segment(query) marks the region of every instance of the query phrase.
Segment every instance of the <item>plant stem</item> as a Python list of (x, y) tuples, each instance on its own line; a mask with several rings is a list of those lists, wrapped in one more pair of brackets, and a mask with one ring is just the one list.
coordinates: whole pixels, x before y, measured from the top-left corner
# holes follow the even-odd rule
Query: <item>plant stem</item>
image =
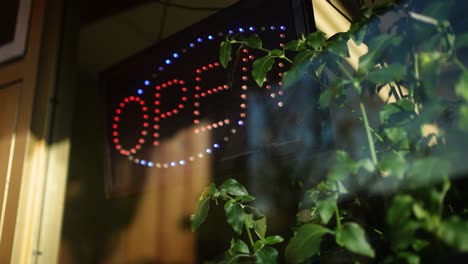
[(248, 235), (249, 240), (252, 247), (252, 248), (254, 247), (254, 243), (250, 229), (245, 223), (244, 221), (244, 225), (246, 229), (246, 231)]
[(224, 194), (220, 192), (220, 196), (226, 199), (227, 200), (235, 200), (235, 199), (227, 194)]
[(454, 59), (455, 64), (462, 70), (465, 71), (467, 71), (467, 69), (463, 63), (456, 57)]
[[(362, 113), (364, 123), (368, 140), (369, 147), (370, 149), (372, 162), (376, 165), (377, 163), (377, 158), (374, 144), (371, 133), (372, 130), (369, 124), (364, 104), (360, 101), (360, 109)], [(361, 91), (361, 87), (359, 83), (355, 81), (351, 75), (347, 70), (342, 64), (338, 65), (348, 78), (352, 81), (353, 85), (360, 94)]]
[(371, 129), (369, 125), (369, 124), (365, 107), (363, 103), (361, 101), (360, 104), (360, 110), (361, 110), (364, 123), (368, 140), (369, 147), (370, 149), (372, 162), (376, 165), (377, 163), (377, 157), (374, 144), (371, 133)]
[(419, 88), (420, 81), (419, 70), (418, 53), (414, 51), (413, 50), (414, 54), (414, 73), (416, 81), (416, 85), (410, 91), (410, 99), (414, 99), (414, 93), (415, 89)]
[(340, 228), (342, 227), (341, 222), (339, 211), (338, 206), (336, 206), (335, 209), (335, 215), (337, 227)]
[[(344, 106), (346, 106), (351, 112), (355, 117), (356, 118), (364, 123), (363, 118), (357, 113), (356, 112), (352, 107), (345, 103)], [(369, 126), (370, 131), (371, 131), (374, 135), (380, 142), (384, 142), (384, 140), (373, 128)]]
[(281, 56), (280, 57), (280, 58), (285, 60), (289, 62), (289, 63), (293, 63), (293, 61), (287, 57), (283, 55)]
[(388, 83), (389, 87), (390, 87), (391, 91), (394, 96), (396, 100), (397, 101), (401, 99), (401, 95), (399, 95), (395, 88), (392, 84), (393, 83)]

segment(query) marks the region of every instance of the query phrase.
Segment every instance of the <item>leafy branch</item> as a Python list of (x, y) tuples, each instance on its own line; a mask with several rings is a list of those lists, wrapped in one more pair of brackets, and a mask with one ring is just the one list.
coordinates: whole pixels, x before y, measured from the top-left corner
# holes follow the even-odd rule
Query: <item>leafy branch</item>
[[(192, 231), (196, 231), (205, 220), (208, 215), (210, 207), (210, 201), (214, 201), (217, 204), (224, 202), (224, 209), (227, 222), (230, 225), (237, 235), (241, 236), (244, 229), (246, 231), (250, 245), (247, 245), (242, 239), (232, 238), (230, 247), (226, 254), (224, 261), (227, 263), (236, 263), (240, 258), (255, 259), (257, 263), (276, 263), (278, 254), (277, 250), (271, 246), (283, 242), (283, 238), (276, 235), (270, 236), (266, 236), (266, 217), (260, 213), (258, 209), (247, 204), (255, 199), (254, 197), (249, 194), (243, 185), (233, 179), (228, 179), (218, 187), (213, 184), (206, 188), (199, 199), (196, 213), (191, 216), (191, 223)], [(251, 234), (255, 234), (255, 237)]]

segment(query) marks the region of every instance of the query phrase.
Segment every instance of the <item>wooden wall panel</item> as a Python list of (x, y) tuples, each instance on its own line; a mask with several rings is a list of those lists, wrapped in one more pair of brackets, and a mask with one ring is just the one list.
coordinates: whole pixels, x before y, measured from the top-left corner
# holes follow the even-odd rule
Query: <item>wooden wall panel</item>
[[(0, 88), (9, 90), (14, 85), (17, 95), (16, 103), (18, 111), (15, 117), (15, 128), (11, 135), (4, 135), (9, 141), (13, 136), (14, 140), (11, 147), (10, 158), (7, 166), (9, 167), (7, 174), (0, 177), (10, 179), (5, 183), (3, 195), (2, 214), (2, 238), (0, 242), (0, 263), (6, 263), (15, 262), (14, 257), (16, 253), (30, 259), (32, 250), (32, 243), (22, 244), (25, 240), (17, 238), (22, 235), (29, 236), (27, 241), (32, 242), (33, 239), (31, 229), (36, 226), (30, 222), (27, 224), (18, 224), (18, 221), (27, 222), (33, 220), (33, 216), (27, 219), (21, 219), (18, 215), (22, 209), (26, 209), (25, 212), (32, 208), (20, 208), (21, 200), (26, 202), (30, 195), (39, 194), (36, 192), (27, 192), (23, 191), (23, 200), (20, 192), (25, 179), (32, 177), (31, 173), (36, 172), (34, 176), (38, 176), (38, 168), (33, 166), (38, 163), (33, 162), (33, 157), (35, 157), (34, 147), (31, 130), (31, 123), (33, 119), (33, 114), (34, 96), (36, 87), (40, 48), (41, 44), (44, 4), (44, 0), (35, 0), (31, 9), (31, 15), (26, 54), (21, 58), (9, 63), (0, 65)], [(1, 93), (2, 101), (9, 100), (3, 96), (8, 97), (8, 93)], [(10, 115), (2, 111), (1, 115)], [(15, 83), (22, 84), (15, 87)], [(14, 240), (18, 242), (14, 246)]]
[[(195, 244), (195, 234), (191, 232), (189, 218), (196, 208), (196, 203), (204, 187), (209, 184), (211, 177), (211, 157), (205, 153), (204, 158), (199, 158), (196, 154), (193, 163), (187, 159), (187, 165), (168, 168), (148, 170), (147, 180), (140, 196), (135, 215), (128, 227), (121, 231), (114, 239), (115, 245), (105, 263), (112, 264), (139, 263), (196, 263)], [(188, 128), (162, 143), (153, 153), (154, 159), (170, 160), (177, 157), (188, 157), (193, 154), (195, 149), (203, 149), (210, 145), (210, 134), (206, 133), (204, 138), (193, 136), (192, 128)]]
[[(45, 255), (38, 248), (41, 224), (50, 221), (61, 222), (51, 218), (61, 217), (61, 213), (55, 213), (45, 220), (41, 219), (44, 191), (48, 187), (55, 190), (64, 189), (64, 182), (51, 181), (47, 183), (47, 172), (53, 175), (64, 176), (63, 169), (68, 162), (66, 158), (67, 149), (60, 146), (56, 152), (61, 152), (62, 160), (54, 160), (54, 168), (48, 167), (50, 145), (48, 141), (51, 131), (51, 120), (54, 114), (51, 100), (55, 95), (58, 54), (60, 49), (61, 23), (61, 6), (62, 0), (32, 0), (25, 53), (23, 57), (14, 60), (0, 65), (0, 119), (3, 123), (0, 127), (0, 186), (1, 218), (0, 263), (38, 263), (38, 257)], [(57, 244), (48, 232), (48, 241), (47, 254), (55, 255), (57, 251)], [(52, 229), (56, 236), (59, 232), (59, 226), (55, 225)], [(56, 5), (56, 9), (46, 8), (47, 3)], [(47, 201), (54, 207), (59, 199)], [(46, 11), (51, 19), (45, 20)], [(60, 167), (62, 171), (53, 171)], [(61, 207), (57, 206), (57, 211), (61, 211)]]
[[(185, 174), (185, 167), (181, 166), (178, 166), (164, 170), (163, 174), (160, 178), (159, 197), (158, 203), (162, 211), (160, 218), (161, 225), (159, 231), (159, 258), (162, 263), (191, 263), (192, 255), (190, 249), (187, 249), (188, 240), (190, 237), (185, 234), (184, 225), (184, 207), (185, 197), (188, 193), (185, 190), (185, 182), (190, 177)], [(187, 131), (182, 131), (168, 141), (163, 154), (168, 160), (177, 160), (177, 157), (182, 157), (187, 156), (185, 137), (186, 133), (191, 133), (190, 129)]]
[(20, 82), (0, 88), (0, 119), (2, 123), (0, 127), (0, 206), (1, 210), (0, 215), (0, 256), (8, 256), (11, 254), (12, 244), (8, 242), (8, 237), (12, 236), (8, 234), (4, 235), (4, 233), (12, 232), (4, 229), (4, 225), (5, 217), (11, 217), (10, 215), (6, 215), (6, 206), (8, 202), (9, 195), (8, 194), (10, 179), (12, 175), (12, 162), (14, 155), (14, 147), (16, 135), (16, 126), (18, 114), (18, 95), (22, 84)]

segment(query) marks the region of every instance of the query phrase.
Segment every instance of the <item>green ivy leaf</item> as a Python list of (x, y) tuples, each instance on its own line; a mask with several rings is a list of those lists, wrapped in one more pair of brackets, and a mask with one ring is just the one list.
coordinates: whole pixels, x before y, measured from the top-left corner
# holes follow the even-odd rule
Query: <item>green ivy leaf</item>
[(341, 181), (336, 181), (337, 185), (337, 190), (339, 194), (348, 194), (349, 192), (346, 188)]
[(321, 241), (322, 236), (326, 234), (332, 234), (333, 232), (325, 227), (315, 224), (310, 223), (300, 226), (295, 235), (289, 242), (286, 248), (285, 255), (287, 261), (293, 263), (300, 263), (312, 256), (318, 253)]
[(348, 222), (341, 227), (336, 230), (336, 242), (337, 244), (346, 248), (350, 251), (354, 253), (366, 256), (373, 258), (375, 255), (375, 253), (371, 246), (366, 239), (364, 230), (361, 226), (356, 223), (352, 223)]
[(264, 218), (265, 216), (258, 210), (259, 209), (248, 205), (245, 205), (244, 209), (246, 213), (251, 214), (252, 214), (254, 220), (258, 220)]
[(420, 203), (413, 203), (412, 210), (416, 218), (420, 220), (431, 220), (431, 214), (424, 208), (423, 207)]
[(416, 252), (420, 251), (424, 249), (428, 246), (430, 245), (429, 241), (420, 239), (416, 239), (411, 246)]
[(274, 57), (270, 55), (266, 56), (256, 60), (253, 64), (252, 75), (254, 79), (260, 88), (263, 85), (265, 78), (267, 74), (271, 69), (274, 63)]
[(265, 246), (265, 242), (262, 240), (258, 240), (256, 241), (255, 242), (253, 248), (254, 252), (256, 252), (263, 248)]
[(412, 245), (416, 235), (416, 231), (417, 231), (422, 228), (423, 223), (412, 220), (406, 220), (402, 225), (396, 228), (392, 229), (391, 238), (392, 236), (392, 248), (397, 251), (399, 250), (406, 249)]
[(245, 216), (244, 212), (242, 208), (239, 204), (235, 203), (234, 203), (229, 204), (225, 209), (225, 213), (227, 221), (238, 235), (242, 234), (242, 232)]
[(233, 249), (237, 252), (241, 253), (250, 254), (250, 251), (246, 243), (241, 240), (237, 240), (234, 245)]
[(396, 196), (395, 196), (388, 210), (387, 211), (387, 222), (389, 225), (396, 226), (400, 225), (404, 221), (408, 220), (411, 214), (412, 205), (414, 202), (413, 198), (409, 195), (398, 195)]
[(259, 238), (264, 239), (265, 237), (266, 232), (267, 228), (267, 221), (265, 217), (262, 218), (258, 220), (254, 221), (254, 230), (256, 234), (257, 234)]
[(377, 69), (368, 73), (367, 76), (368, 80), (369, 80), (374, 83), (374, 84), (379, 85), (385, 84), (405, 79), (407, 76), (407, 68), (405, 65), (397, 64), (392, 64), (386, 67)]
[(245, 213), (245, 217), (244, 222), (247, 228), (253, 228), (254, 226), (254, 224), (253, 215), (248, 213)]
[(466, 105), (462, 105), (459, 109), (459, 113), (458, 126), (462, 131), (464, 131), (468, 132), (468, 105), (464, 104)]
[(199, 227), (205, 220), (208, 214), (210, 206), (210, 197), (201, 198), (197, 204), (197, 210), (195, 214), (191, 216), (191, 228), (192, 232), (196, 231)]
[(356, 163), (355, 168), (356, 166), (356, 170), (362, 169), (367, 172), (372, 173), (376, 170), (375, 165), (370, 158), (364, 158), (366, 159), (362, 159), (357, 162)]
[(255, 254), (256, 262), (258, 264), (276, 264), (277, 262), (278, 252), (272, 247), (267, 246), (265, 247), (264, 247)]
[(379, 113), (381, 122), (389, 126), (396, 126), (405, 124), (411, 121), (411, 117), (415, 115), (414, 108), (415, 110), (415, 104), (407, 99), (402, 99), (394, 103), (388, 104), (387, 103), (384, 107)]
[(276, 236), (271, 236), (267, 237), (264, 239), (264, 243), (267, 245), (271, 245), (283, 242), (284, 240), (281, 236), (275, 235)]
[(429, 52), (422, 52), (418, 53), (419, 57), (420, 75), (423, 83), (424, 90), (429, 96), (434, 95), (437, 85), (437, 81), (440, 74), (441, 66), (445, 59), (444, 53), (438, 52), (433, 50)]
[(414, 235), (416, 231), (420, 228), (422, 223), (416, 222), (411, 220), (412, 208), (414, 200), (410, 195), (403, 195), (401, 194), (394, 197), (387, 212), (386, 218), (387, 222), (390, 227), (390, 232), (391, 236), (392, 246), (394, 250), (400, 250), (405, 249), (409, 246), (411, 246), (414, 239)]
[(230, 242), (230, 247), (228, 251), (229, 255), (231, 255), (231, 256), (235, 254), (235, 249), (234, 249), (235, 247), (236, 239), (232, 238)]
[(468, 222), (466, 219), (462, 219), (458, 216), (452, 216), (448, 219), (443, 221), (438, 227), (437, 232), (437, 236), (446, 243), (451, 246), (459, 250), (464, 252), (468, 252)]
[(334, 158), (334, 162), (332, 168), (329, 173), (328, 176), (329, 179), (337, 180), (341, 181), (342, 180), (352, 173), (355, 169), (355, 165), (354, 161), (350, 158), (347, 152), (339, 150), (335, 152)]
[(461, 76), (459, 81), (458, 82), (455, 87), (455, 92), (456, 90), (457, 95), (461, 96), (464, 100), (468, 101), (468, 73), (466, 70)]
[(439, 221), (440, 217), (436, 214), (438, 213), (432, 214), (431, 215), (430, 208), (424, 208), (425, 205), (418, 202), (413, 204), (412, 209), (413, 213), (415, 217), (421, 225), (421, 226), (427, 230), (433, 230), (439, 223)]
[(401, 259), (405, 260), (407, 264), (419, 264), (420, 262), (420, 257), (416, 254), (409, 252), (403, 251), (405, 252), (399, 252), (397, 256), (398, 256), (399, 259)]
[(366, 73), (375, 67), (382, 54), (392, 43), (395, 44), (395, 36), (388, 34), (383, 34), (376, 37), (368, 44), (368, 52), (359, 58), (359, 68), (358, 73)]
[(333, 94), (333, 89), (332, 89), (329, 87), (326, 89), (320, 94), (319, 103), (321, 107), (328, 107), (333, 98), (334, 92)]
[(290, 69), (286, 72), (285, 73), (283, 79), (283, 83), (285, 87), (289, 87), (300, 79), (301, 79), (310, 64), (310, 62), (315, 55), (315, 51), (306, 50), (299, 53), (294, 57), (293, 62)]
[(391, 142), (395, 145), (402, 149), (408, 149), (409, 147), (409, 141), (407, 131), (405, 128), (401, 127), (392, 127), (388, 128), (385, 128), (384, 131), (385, 134), (389, 140)]
[(347, 43), (348, 38), (344, 38), (344, 34), (346, 35), (346, 33), (341, 33), (337, 33), (328, 40), (326, 46), (328, 51), (338, 56), (343, 58), (348, 57), (350, 56), (348, 48)]
[(206, 187), (203, 193), (205, 194), (204, 197), (207, 197), (215, 195), (216, 191), (216, 187), (214, 183), (213, 182), (210, 186)]
[(248, 196), (249, 194), (245, 188), (244, 186), (234, 179), (227, 179), (219, 188), (220, 191), (225, 191), (225, 192), (235, 196)]
[(325, 33), (318, 31), (317, 31), (308, 35), (306, 39), (307, 39), (307, 44), (311, 47), (316, 50), (320, 48), (326, 40)]
[(251, 36), (244, 41), (246, 46), (249, 46), (247, 47), (258, 49), (262, 47), (262, 42), (258, 35), (256, 34), (252, 34)]
[(409, 182), (410, 187), (416, 188), (428, 185), (432, 183), (438, 183), (448, 178), (449, 168), (450, 165), (448, 161), (440, 159), (433, 157), (425, 158), (414, 160), (409, 167), (407, 174), (408, 184)]
[(293, 40), (289, 42), (284, 46), (285, 50), (300, 51), (304, 49), (305, 49), (305, 41), (303, 40)]
[(337, 194), (333, 194), (323, 199), (319, 200), (316, 204), (317, 209), (323, 224), (328, 224), (329, 221), (332, 217), (334, 213), (337, 206), (337, 198), (338, 198)]
[(237, 196), (235, 200), (239, 202), (249, 202), (255, 200), (255, 197), (254, 197), (250, 195), (246, 195), (244, 196)]
[(431, 244), (430, 243), (430, 242), (426, 240), (425, 240), (418, 239), (414, 240), (412, 244), (412, 248), (417, 252), (422, 250)]
[(402, 154), (390, 152), (390, 153), (385, 154), (379, 161), (378, 167), (380, 172), (381, 172), (382, 176), (386, 177), (387, 176), (395, 177), (399, 179), (403, 179), (404, 174), (406, 170), (406, 162)]
[(220, 43), (220, 54), (219, 58), (221, 65), (226, 69), (229, 62), (231, 57), (232, 45), (230, 41), (226, 40)]
[[(429, 212), (430, 210), (432, 214), (440, 214), (444, 206), (444, 200), (446, 195), (450, 188), (450, 182), (449, 178), (443, 176), (442, 183), (440, 186), (434, 186), (431, 188), (429, 188), (427, 193), (429, 196), (427, 207), (429, 207)], [(434, 221), (435, 224), (438, 224), (438, 221)], [(445, 172), (446, 174), (448, 176), (448, 172)]]
[(349, 31), (352, 33), (351, 37), (353, 41), (354, 41), (356, 45), (360, 45), (363, 41), (366, 35), (369, 23), (364, 23), (360, 22), (362, 23), (352, 23)]
[[(443, 20), (447, 19), (449, 14), (450, 14), (450, 10), (454, 3), (455, 2), (449, 2), (445, 3), (434, 1), (436, 2), (432, 2), (424, 7), (424, 9), (421, 13), (420, 16), (427, 17), (430, 19)], [(417, 18), (411, 17), (415, 20)]]
[(278, 49), (274, 49), (270, 51), (270, 54), (275, 56), (279, 56), (283, 55), (283, 51)]
[(465, 34), (461, 34), (457, 36), (456, 35), (455, 45), (456, 49), (464, 48), (468, 46), (468, 33), (463, 33)]

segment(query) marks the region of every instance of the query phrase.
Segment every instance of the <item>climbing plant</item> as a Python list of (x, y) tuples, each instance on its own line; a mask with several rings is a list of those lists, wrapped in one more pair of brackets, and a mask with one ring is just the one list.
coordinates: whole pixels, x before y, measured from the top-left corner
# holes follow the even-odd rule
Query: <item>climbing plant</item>
[[(252, 76), (260, 87), (275, 62), (282, 61), (290, 65), (282, 80), (286, 90), (307, 77), (320, 87), (320, 107), (332, 111), (343, 109), (349, 112), (365, 133), (366, 143), (358, 155), (344, 146), (336, 146), (328, 161), (326, 174), (316, 180), (303, 182), (303, 199), (297, 208), (297, 224), (291, 227), (291, 237), (266, 236), (266, 218), (255, 208), (249, 205), (254, 199), (240, 183), (233, 179), (228, 180), (218, 187), (212, 185), (205, 190), (199, 201), (198, 209), (192, 217), (192, 229), (197, 230), (209, 213), (210, 201), (223, 202), (227, 221), (238, 236), (245, 230), (248, 236), (248, 244), (237, 237), (233, 239), (223, 261), (230, 263), (250, 262), (273, 263), (284, 260), (289, 263), (322, 262), (333, 262), (329, 256), (338, 251), (348, 262), (419, 263), (438, 257), (468, 251), (468, 231), (467, 202), (463, 187), (467, 167), (464, 160), (468, 137), (468, 73), (467, 66), (468, 30), (461, 25), (454, 26), (452, 13), (463, 1), (399, 1), (374, 8), (363, 8), (360, 18), (353, 22), (349, 30), (329, 37), (318, 31), (289, 42), (281, 49), (266, 49), (257, 35), (235, 35), (227, 37), (220, 47), (220, 62), (225, 68), (232, 62), (232, 48), (250, 47), (265, 53), (253, 63)], [(368, 47), (368, 52), (359, 57), (359, 64), (354, 68), (346, 61), (350, 58), (349, 41)], [(371, 113), (377, 117), (376, 122), (371, 121), (367, 101), (381, 95), (388, 99), (380, 109)], [(278, 251), (273, 247), (278, 243), (287, 243), (284, 256), (278, 257)]]

